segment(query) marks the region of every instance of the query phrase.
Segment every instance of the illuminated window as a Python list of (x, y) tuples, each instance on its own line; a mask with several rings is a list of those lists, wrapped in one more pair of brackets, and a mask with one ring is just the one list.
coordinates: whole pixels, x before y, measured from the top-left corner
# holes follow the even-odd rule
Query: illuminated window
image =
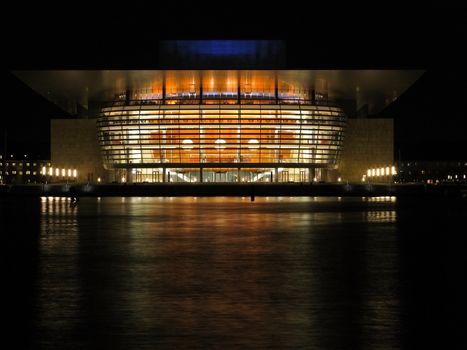
[(24, 173), (27, 175), (31, 174), (30, 173), (30, 171), (28, 170)]
[(222, 139), (217, 139), (215, 142), (216, 146), (214, 147), (217, 149), (224, 149), (225, 147), (226, 141)]
[(249, 146), (247, 146), (251, 149), (258, 149), (259, 147), (259, 141), (256, 139), (250, 139), (248, 142)]
[(190, 139), (186, 139), (182, 141), (183, 146), (182, 147), (183, 149), (187, 149), (188, 150), (193, 148), (192, 143), (193, 145), (193, 141)]

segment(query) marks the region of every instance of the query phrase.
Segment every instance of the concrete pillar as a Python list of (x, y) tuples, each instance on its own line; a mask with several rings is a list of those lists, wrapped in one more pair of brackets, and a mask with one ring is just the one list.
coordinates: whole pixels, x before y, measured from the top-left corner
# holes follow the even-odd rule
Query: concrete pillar
[(315, 175), (315, 168), (309, 168), (308, 171), (308, 178), (309, 182), (313, 182)]
[(279, 182), (279, 174), (277, 166), (274, 170), (274, 172), (275, 182)]
[(162, 104), (165, 104), (166, 98), (166, 79), (165, 72), (163, 73), (162, 82)]
[(127, 183), (131, 183), (133, 182), (132, 169), (130, 168), (125, 169), (127, 170), (126, 173), (127, 173), (126, 176), (127, 177), (126, 180)]
[(162, 182), (165, 183), (167, 181), (166, 176), (166, 169), (164, 166), (162, 169)]
[(279, 95), (278, 80), (278, 76), (276, 71), (275, 73), (275, 80), (274, 87), (275, 103), (278, 104), (279, 104)]
[(201, 70), (199, 73), (199, 96), (200, 104), (204, 103), (203, 102), (203, 75)]
[(322, 168), (321, 171), (321, 179), (322, 181), (326, 181), (327, 183), (328, 179), (328, 169)]
[(203, 180), (203, 168), (200, 168), (200, 181), (202, 184)]

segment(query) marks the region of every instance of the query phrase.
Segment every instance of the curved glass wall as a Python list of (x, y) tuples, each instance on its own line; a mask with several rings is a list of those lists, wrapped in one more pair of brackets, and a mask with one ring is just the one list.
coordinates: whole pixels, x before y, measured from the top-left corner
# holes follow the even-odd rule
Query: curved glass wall
[(195, 104), (147, 103), (152, 100), (136, 100), (124, 103), (117, 101), (102, 108), (98, 124), (98, 135), (105, 167), (119, 171), (115, 178), (119, 181), (149, 182), (166, 181), (180, 181), (185, 182), (206, 181), (306, 181), (315, 176), (315, 169), (330, 169), (336, 165), (343, 143), (346, 118), (340, 107), (314, 104), (271, 104), (267, 102), (248, 104), (242, 99), (239, 104), (232, 104), (217, 100), (215, 104)]

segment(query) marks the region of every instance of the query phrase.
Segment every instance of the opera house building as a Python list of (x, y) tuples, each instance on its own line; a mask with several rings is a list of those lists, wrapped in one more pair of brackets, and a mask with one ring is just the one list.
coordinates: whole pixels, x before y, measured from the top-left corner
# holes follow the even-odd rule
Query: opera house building
[(97, 71), (18, 71), (14, 73), (34, 89), (65, 109), (71, 110), (75, 117), (67, 119), (54, 119), (51, 123), (51, 162), (56, 167), (78, 169), (79, 181), (140, 183), (167, 182), (272, 182), (359, 181), (369, 168), (393, 166), (393, 119), (368, 118), (368, 110), (381, 108), (395, 98), (419, 76), (420, 72), (402, 72), (404, 79), (396, 78), (393, 71), (328, 71), (273, 69), (214, 69), (161, 69), (157, 70)]

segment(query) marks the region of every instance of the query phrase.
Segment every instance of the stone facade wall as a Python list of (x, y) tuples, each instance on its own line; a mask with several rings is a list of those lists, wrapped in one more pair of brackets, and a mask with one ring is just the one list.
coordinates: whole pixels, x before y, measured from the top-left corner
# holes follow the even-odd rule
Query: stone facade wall
[[(338, 166), (338, 172), (343, 181), (356, 182), (361, 182), (363, 173), (365, 175), (368, 168), (373, 168), (393, 165), (394, 159), (394, 127), (393, 119), (349, 119), (345, 134), (344, 146)], [(373, 182), (386, 182), (390, 181), (390, 177), (384, 178), (374, 179)]]
[(107, 181), (106, 172), (103, 167), (97, 136), (96, 119), (53, 119), (51, 122), (51, 159), (53, 167), (66, 168), (76, 168), (78, 172), (78, 182), (96, 182), (99, 176), (103, 182)]

